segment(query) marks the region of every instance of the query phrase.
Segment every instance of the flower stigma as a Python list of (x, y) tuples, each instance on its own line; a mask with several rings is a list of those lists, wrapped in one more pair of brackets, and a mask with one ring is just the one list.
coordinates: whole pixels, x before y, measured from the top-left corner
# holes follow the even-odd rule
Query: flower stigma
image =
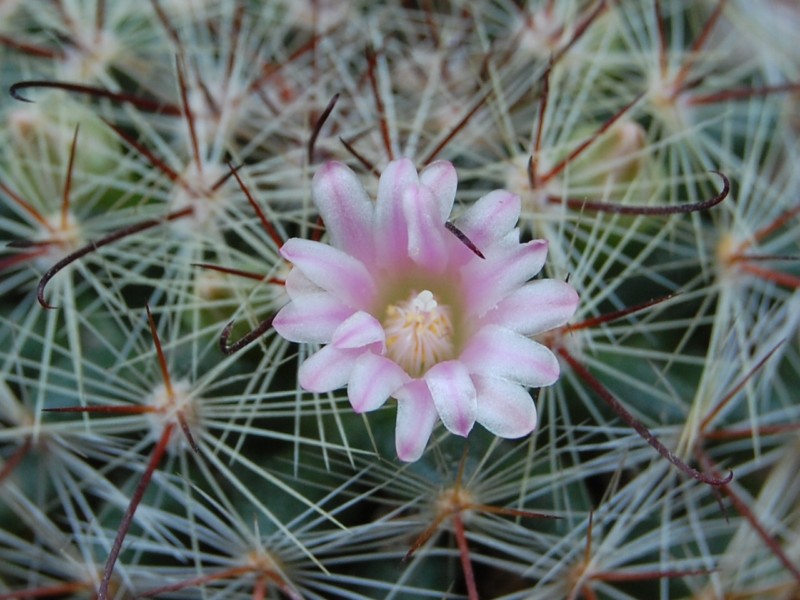
[(454, 358), (453, 328), (450, 307), (439, 303), (433, 293), (427, 289), (420, 292), (412, 291), (408, 299), (397, 304), (390, 304), (386, 309), (386, 314), (383, 324), (386, 335), (386, 355), (400, 366), (412, 377), (420, 377), (431, 367), (440, 362)]

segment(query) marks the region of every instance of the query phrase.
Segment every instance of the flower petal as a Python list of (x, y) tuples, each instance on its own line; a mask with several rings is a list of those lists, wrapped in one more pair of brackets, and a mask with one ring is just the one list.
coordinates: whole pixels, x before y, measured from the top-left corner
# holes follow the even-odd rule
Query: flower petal
[(497, 324), (524, 335), (534, 335), (564, 325), (573, 315), (577, 309), (579, 298), (574, 288), (566, 282), (550, 279), (544, 279), (531, 282), (517, 290), (500, 302), (495, 309), (486, 314), (484, 322)]
[(324, 290), (306, 277), (299, 269), (291, 268), (285, 280), (285, 290), (288, 296), (293, 299), (302, 295), (325, 292)]
[(453, 207), (457, 186), (457, 173), (451, 162), (439, 160), (429, 164), (419, 175), (420, 182), (431, 191), (436, 205), (439, 209), (440, 223), (444, 223), (449, 217)]
[(331, 294), (324, 292), (307, 294), (295, 298), (281, 309), (273, 319), (273, 326), (279, 335), (290, 341), (304, 343), (312, 342), (323, 343), (330, 342), (336, 329), (355, 312), (340, 302)]
[(327, 345), (304, 361), (298, 370), (298, 380), (302, 388), (309, 391), (318, 393), (332, 391), (345, 386), (349, 379), (357, 358), (365, 351), (361, 349), (340, 349)]
[(556, 382), (560, 373), (558, 361), (551, 351), (543, 345), (508, 329), (494, 325), (487, 325), (473, 335), (461, 355), (460, 360), (465, 363), (471, 373), (488, 377), (504, 379), (531, 387), (540, 387), (550, 385)]
[(291, 262), (310, 280), (321, 288), (331, 293), (346, 305), (356, 308), (362, 308), (371, 304), (375, 296), (375, 284), (363, 263), (343, 251), (321, 243), (293, 237), (285, 243), (280, 252), (283, 257)]
[(417, 461), (422, 455), (424, 451), (438, 417), (436, 409), (425, 381), (420, 379), (416, 379), (411, 381), (397, 391), (394, 395), (398, 402), (395, 441), (397, 454), (400, 459), (407, 462)]
[(452, 433), (466, 437), (474, 424), (477, 414), (476, 390), (467, 368), (461, 361), (451, 360), (436, 364), (427, 371), (424, 378), (438, 413), (445, 427)]
[(368, 313), (363, 311), (358, 311), (351, 315), (348, 319), (341, 323), (334, 333), (332, 339), (332, 345), (340, 349), (353, 348), (360, 348), (372, 343), (381, 343), (378, 351), (382, 352), (385, 346), (385, 333), (382, 324)]
[(529, 434), (537, 427), (537, 414), (535, 405), (528, 391), (519, 385), (505, 380), (484, 377), (473, 375), (473, 381), (475, 385), (478, 399), (477, 416), (477, 422), (484, 426), (490, 432), (500, 437), (512, 439), (522, 437)]
[(513, 230), (519, 219), (521, 208), (521, 201), (519, 196), (505, 190), (495, 190), (478, 199), (454, 224), (484, 253), (489, 252), (492, 245), (502, 239)]
[(443, 270), (447, 263), (448, 257), (448, 247), (444, 238), (445, 229), (441, 220), (431, 191), (423, 186), (409, 186), (403, 194), (403, 208), (408, 226), (408, 235), (407, 252), (409, 257), (420, 266), (424, 266), (427, 271), (435, 273)]
[(534, 276), (542, 269), (547, 253), (547, 242), (543, 240), (533, 240), (526, 243), (517, 245), (511, 250), (485, 260), (472, 261), (465, 265), (461, 271), (462, 279), (470, 284), (465, 286), (467, 310), (471, 315), (480, 316), (496, 306), (500, 301)]
[(373, 230), (374, 206), (356, 175), (350, 168), (340, 162), (330, 161), (319, 168), (312, 181), (312, 197), (321, 215), (333, 246), (362, 259), (370, 258), (373, 254)]
[(375, 221), (374, 242), (379, 264), (384, 265), (395, 265), (408, 261), (407, 246), (407, 225), (403, 208), (403, 193), (408, 187), (419, 184), (419, 178), (415, 167), (411, 160), (405, 158), (390, 162), (381, 174), (378, 189), (378, 195), (375, 207)]
[(370, 352), (365, 352), (357, 359), (348, 384), (348, 397), (355, 412), (360, 413), (375, 410), (384, 404), (389, 397), (410, 380), (406, 372), (393, 361), (383, 356)]

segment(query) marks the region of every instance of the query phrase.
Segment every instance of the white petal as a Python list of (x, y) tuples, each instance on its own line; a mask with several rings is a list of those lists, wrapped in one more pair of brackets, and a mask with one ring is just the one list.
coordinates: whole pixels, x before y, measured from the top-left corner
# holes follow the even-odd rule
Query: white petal
[(487, 325), (478, 331), (469, 341), (460, 358), (467, 366), (472, 374), (509, 380), (516, 383), (532, 387), (540, 387), (550, 385), (557, 381), (560, 373), (558, 361), (551, 351), (541, 344), (508, 329), (494, 325)]
[(505, 190), (495, 190), (482, 197), (471, 206), (454, 224), (483, 252), (489, 252), (492, 245), (503, 238), (514, 229), (519, 219), (521, 208), (521, 201), (519, 196)]
[(376, 292), (373, 280), (363, 263), (346, 253), (326, 244), (298, 238), (292, 238), (285, 243), (280, 252), (283, 257), (293, 263), (308, 279), (321, 288), (331, 293), (346, 305), (358, 308), (368, 306), (373, 302)]
[(343, 251), (363, 259), (371, 258), (373, 254), (373, 228), (374, 206), (355, 173), (348, 167), (342, 163), (331, 161), (319, 168), (312, 181), (312, 197), (321, 215), (332, 244)]
[(325, 291), (310, 280), (297, 268), (291, 268), (285, 280), (285, 290), (288, 296), (293, 299), (302, 295), (325, 292)]
[(467, 309), (470, 314), (480, 317), (489, 310), (496, 307), (499, 302), (533, 277), (542, 269), (547, 255), (547, 242), (543, 240), (532, 240), (498, 256), (481, 260), (472, 261), (463, 267), (461, 271), (462, 279), (467, 282), (465, 286)]
[(437, 411), (424, 380), (418, 379), (411, 381), (397, 391), (394, 395), (398, 401), (396, 428), (396, 448), (398, 457), (402, 460), (408, 462), (416, 461), (422, 456), (437, 419)]
[(424, 378), (438, 413), (443, 423), (448, 430), (457, 435), (466, 436), (472, 428), (476, 419), (477, 411), (476, 391), (468, 370), (464, 364), (456, 359), (439, 363), (430, 368), (425, 374)]
[(307, 294), (295, 298), (280, 310), (273, 320), (273, 326), (280, 336), (290, 341), (304, 343), (313, 342), (326, 343), (331, 341), (334, 331), (347, 319), (352, 315), (354, 311), (337, 300), (331, 294), (324, 292)]
[(566, 282), (550, 279), (531, 281), (502, 300), (495, 309), (488, 312), (484, 318), (484, 322), (497, 324), (525, 335), (534, 335), (564, 325), (574, 314), (577, 308), (579, 299), (576, 290)]
[(429, 272), (441, 272), (447, 264), (448, 254), (447, 245), (444, 238), (446, 231), (444, 223), (439, 217), (431, 191), (427, 188), (422, 186), (409, 186), (403, 195), (403, 208), (408, 226), (408, 256), (417, 264), (424, 267)]
[(324, 347), (304, 361), (298, 371), (298, 381), (304, 389), (314, 392), (328, 392), (345, 386), (349, 379), (356, 360), (364, 351), (360, 349), (354, 350), (350, 349), (342, 350), (329, 345)]
[(358, 311), (352, 315), (337, 328), (333, 335), (332, 342), (334, 346), (341, 349), (350, 348), (358, 348), (363, 347), (369, 344), (378, 343), (380, 344), (378, 351), (382, 353), (385, 346), (385, 334), (381, 323), (368, 313), (363, 311)]
[(400, 366), (386, 357), (370, 352), (365, 352), (358, 358), (352, 371), (348, 385), (348, 397), (355, 412), (360, 413), (374, 410), (378, 408), (403, 385), (411, 379)]
[(537, 427), (537, 414), (535, 405), (528, 391), (519, 385), (501, 379), (487, 378), (479, 376), (473, 376), (478, 398), (477, 421), (493, 434), (500, 437), (512, 439), (522, 437), (529, 434)]
[(420, 182), (432, 192), (435, 203), (439, 211), (440, 223), (444, 223), (449, 217), (453, 207), (457, 186), (457, 173), (451, 162), (440, 160), (432, 163), (425, 167), (419, 176)]
[(407, 247), (407, 225), (403, 208), (403, 194), (408, 187), (419, 184), (419, 177), (413, 163), (407, 158), (391, 161), (383, 171), (380, 178), (375, 213), (374, 243), (379, 263), (383, 265), (397, 265), (408, 260)]

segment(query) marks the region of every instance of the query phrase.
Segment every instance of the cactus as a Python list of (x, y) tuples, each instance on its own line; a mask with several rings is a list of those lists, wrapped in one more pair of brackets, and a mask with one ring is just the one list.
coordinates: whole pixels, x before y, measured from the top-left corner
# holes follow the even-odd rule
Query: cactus
[[(349, 1), (257, 2), (64, 0), (52, 3), (8, 2), (0, 6), (0, 59), (4, 65), (0, 173), (0, 598), (358, 598), (651, 599), (796, 598), (800, 592), (798, 452), (800, 420), (800, 198), (798, 101), (800, 65), (792, 35), (800, 25), (800, 8), (784, 0), (594, 0), (365, 2)], [(404, 181), (398, 164), (423, 174), (414, 202), (420, 220), (428, 209), (419, 202), (456, 193), (452, 214), (424, 224), (426, 251), (411, 248), (411, 234), (370, 240), (369, 248), (415, 265), (446, 299), (452, 273), (435, 283), (437, 244), (477, 264), (461, 291), (504, 280), (479, 265), (485, 248), (517, 261), (507, 236), (522, 249), (544, 239), (548, 256), (538, 282), (577, 292), (578, 302), (548, 319), (549, 304), (500, 306), (539, 325), (480, 349), (481, 374), (456, 341), (442, 360), (416, 361), (412, 377), (386, 378), (383, 401), (352, 407), (345, 373), (305, 390), (317, 351), (338, 340), (292, 323), (302, 345), (278, 335), (321, 280), (302, 272), (298, 248), (359, 246), (345, 234), (370, 231), (375, 197), (412, 202), (386, 182)], [(515, 381), (502, 350), (541, 348), (559, 375)], [(493, 408), (536, 404), (523, 423), (471, 406), (502, 388)], [(400, 461), (393, 441), (399, 405), (406, 435), (433, 434)], [(416, 288), (393, 303), (428, 315), (443, 309)], [(457, 323), (476, 329), (494, 306), (460, 312)], [(520, 210), (515, 226), (491, 198), (497, 189)], [(409, 402), (432, 396), (437, 407), (415, 420)], [(459, 176), (430, 184), (425, 182), (449, 163)], [(370, 338), (369, 356), (378, 361), (386, 352)]]

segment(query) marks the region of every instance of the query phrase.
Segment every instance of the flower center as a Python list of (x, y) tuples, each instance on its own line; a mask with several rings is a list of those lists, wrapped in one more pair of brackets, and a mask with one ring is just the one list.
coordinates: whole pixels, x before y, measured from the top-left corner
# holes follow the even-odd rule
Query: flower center
[(386, 335), (386, 355), (399, 365), (412, 377), (419, 377), (435, 364), (451, 358), (454, 353), (453, 330), (450, 306), (438, 303), (433, 293), (427, 289), (420, 292), (412, 291), (408, 300), (388, 306), (383, 324)]

